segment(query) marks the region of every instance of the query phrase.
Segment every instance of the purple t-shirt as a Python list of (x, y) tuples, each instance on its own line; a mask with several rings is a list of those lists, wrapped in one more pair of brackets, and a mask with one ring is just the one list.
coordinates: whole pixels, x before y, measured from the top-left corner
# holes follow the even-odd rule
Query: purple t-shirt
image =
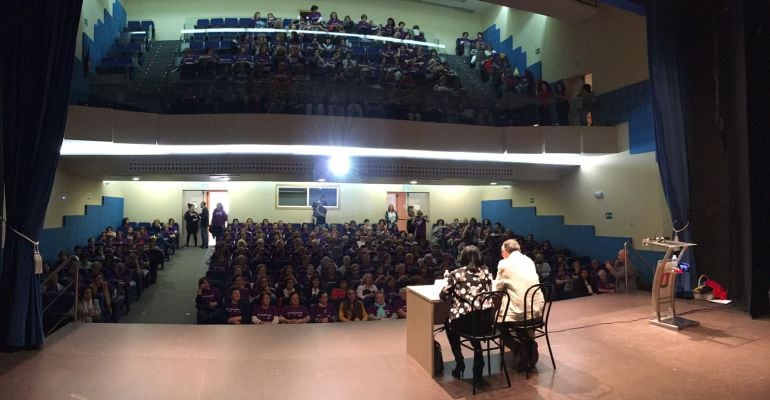
[(401, 298), (394, 300), (391, 305), (391, 311), (396, 314), (398, 310), (403, 308), (404, 312), (408, 311), (407, 310), (407, 305), (406, 301), (402, 300), (400, 299)]
[(326, 306), (322, 306), (319, 304), (314, 304), (310, 309), (310, 316), (312, 322), (321, 322), (322, 318), (327, 318), (329, 322), (335, 322), (337, 314), (333, 306), (328, 302)]
[(294, 307), (290, 305), (282, 307), (281, 315), (285, 318), (291, 320), (296, 320), (303, 319), (309, 316), (308, 310), (305, 306), (301, 305)]
[(228, 217), (224, 209), (215, 209), (212, 214), (211, 223), (212, 226), (224, 226), (226, 221)]
[(241, 309), (238, 303), (231, 303), (226, 306), (225, 310), (228, 317), (228, 319), (233, 317), (237, 317), (239, 316), (243, 317), (241, 314)]
[(279, 315), (278, 311), (276, 307), (271, 305), (266, 309), (259, 305), (257, 305), (253, 308), (252, 315), (256, 317), (261, 321), (270, 323), (274, 321), (272, 320)]

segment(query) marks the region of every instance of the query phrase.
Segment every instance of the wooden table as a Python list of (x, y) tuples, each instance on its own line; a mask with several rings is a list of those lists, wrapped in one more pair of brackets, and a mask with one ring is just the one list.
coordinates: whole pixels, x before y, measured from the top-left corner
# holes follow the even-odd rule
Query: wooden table
[(443, 325), (449, 311), (449, 305), (438, 297), (443, 285), (421, 285), (419, 286), (407, 286), (407, 297), (408, 310), (407, 327), (407, 353), (413, 358), (432, 376), (434, 375), (433, 352), (433, 331), (435, 325)]

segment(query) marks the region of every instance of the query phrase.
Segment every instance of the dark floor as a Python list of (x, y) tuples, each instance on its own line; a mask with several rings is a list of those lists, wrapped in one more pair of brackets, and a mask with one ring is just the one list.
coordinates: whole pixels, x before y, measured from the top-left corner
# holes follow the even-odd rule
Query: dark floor
[(188, 248), (183, 247), (177, 251), (159, 274), (157, 282), (144, 291), (139, 301), (131, 304), (132, 311), (121, 319), (119, 323), (143, 323), (156, 324), (160, 323), (179, 324), (194, 324), (196, 320), (195, 307), (195, 297), (197, 289), (197, 282), (200, 277), (204, 276), (207, 268), (205, 262), (213, 249), (205, 250), (192, 246)]
[(151, 325), (143, 324), (71, 324), (52, 336), (43, 351), (0, 355), (0, 391), (2, 399), (297, 399), (584, 399), (770, 399), (770, 319), (751, 320), (746, 314), (726, 307), (700, 301), (679, 301), (679, 313), (690, 311), (685, 317), (700, 321), (702, 325), (678, 332), (651, 325), (647, 321), (651, 313), (649, 293), (605, 295), (554, 303), (550, 334), (558, 369), (552, 369), (544, 341), (540, 343), (539, 371), (526, 380), (523, 374), (511, 372), (512, 388), (506, 388), (503, 376), (499, 372), (499, 359), (493, 358), (492, 389), (472, 397), (470, 381), (456, 381), (448, 374), (454, 364), (444, 336), (439, 336), (445, 359), (446, 376), (433, 380), (405, 352), (405, 321), (381, 321), (356, 324), (243, 326)]

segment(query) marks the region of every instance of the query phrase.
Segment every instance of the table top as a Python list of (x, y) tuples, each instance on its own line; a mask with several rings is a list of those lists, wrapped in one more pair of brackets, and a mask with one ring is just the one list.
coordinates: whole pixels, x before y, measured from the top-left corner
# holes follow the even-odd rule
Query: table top
[(437, 285), (423, 285), (407, 286), (408, 290), (427, 301), (433, 303), (438, 303), (442, 302), (439, 295), (444, 285)]
[[(438, 284), (428, 285), (423, 285), (407, 286), (407, 289), (412, 292), (416, 295), (421, 297), (425, 300), (432, 303), (439, 303), (444, 301), (440, 299), (440, 293), (445, 284), (445, 280), (436, 280)], [(493, 280), (491, 285), (492, 290), (497, 290), (497, 281)]]

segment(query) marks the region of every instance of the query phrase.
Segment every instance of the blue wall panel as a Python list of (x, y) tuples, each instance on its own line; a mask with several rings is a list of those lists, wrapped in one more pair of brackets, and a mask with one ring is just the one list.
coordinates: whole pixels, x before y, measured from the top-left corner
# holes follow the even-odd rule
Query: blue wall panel
[(597, 96), (595, 101), (594, 124), (600, 126), (610, 126), (626, 122), (629, 122), (629, 149), (631, 154), (636, 154), (655, 151), (655, 139), (653, 123), (652, 102), (649, 81), (643, 81)]
[(88, 99), (88, 82), (85, 69), (89, 73), (95, 73), (95, 67), (108, 52), (115, 40), (126, 25), (127, 19), (127, 14), (120, 0), (115, 0), (112, 11), (103, 9), (103, 18), (94, 23), (94, 38), (90, 37), (83, 31), (82, 36), (82, 53), (75, 56), (69, 100), (71, 105)]
[(94, 237), (108, 226), (118, 227), (124, 215), (124, 198), (103, 196), (101, 205), (85, 205), (85, 215), (71, 216), (64, 216), (62, 228), (43, 229), (40, 239), (40, 250), (44, 260), (51, 262), (55, 260), (59, 251), (64, 250), (70, 253), (75, 245), (85, 244), (89, 237)]
[(521, 46), (516, 46), (515, 39), (511, 36), (502, 40), (500, 30), (495, 23), (483, 32), (484, 41), (491, 44), (493, 48), (497, 53), (506, 54), (512, 68), (518, 70), (519, 74), (523, 75), (525, 70), (529, 69), (537, 80), (542, 79), (542, 65), (540, 61), (532, 64), (528, 64), (527, 59), (527, 53), (523, 50)]
[[(537, 216), (535, 207), (511, 207), (511, 200), (491, 200), (482, 202), (482, 218), (489, 219), (494, 222), (499, 222), (517, 234), (524, 236), (531, 234), (539, 241), (546, 239), (550, 240), (554, 248), (568, 248), (575, 256), (585, 256), (602, 261), (615, 259), (617, 253), (630, 238), (626, 237), (618, 237), (596, 236), (594, 226), (586, 225), (565, 225), (562, 216)], [(657, 259), (661, 258), (663, 253), (654, 251), (636, 251), (652, 268), (648, 269), (639, 259), (632, 260), (645, 281), (651, 282), (654, 268)]]

